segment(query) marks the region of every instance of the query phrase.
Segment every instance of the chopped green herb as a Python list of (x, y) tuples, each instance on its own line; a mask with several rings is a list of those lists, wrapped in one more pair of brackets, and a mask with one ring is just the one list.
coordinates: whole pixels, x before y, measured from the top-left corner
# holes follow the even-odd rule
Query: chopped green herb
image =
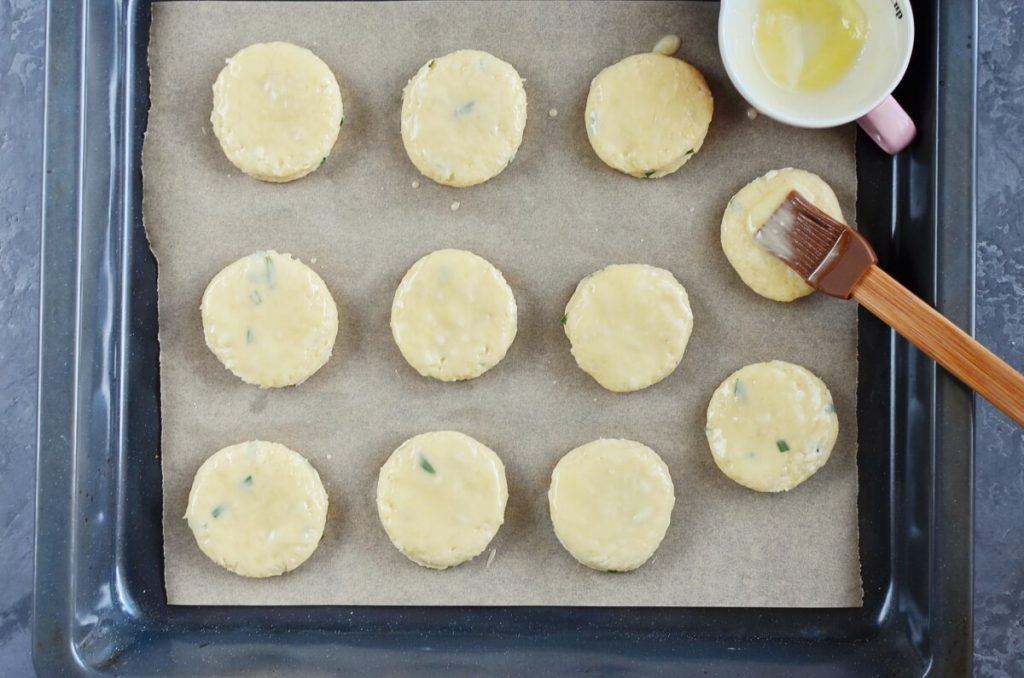
[(268, 286), (274, 288), (276, 284), (276, 278), (274, 261), (270, 255), (265, 255), (264, 259), (265, 265), (265, 273)]
[(426, 472), (432, 475), (436, 473), (435, 469), (422, 453), (419, 456), (419, 464), (422, 469)]
[(777, 440), (776, 443), (778, 449), (780, 453), (789, 452), (790, 448), (785, 440)]
[(829, 402), (825, 407), (825, 412), (828, 413), (835, 413), (836, 411), (834, 404), (834, 403)]
[(457, 107), (454, 112), (454, 117), (463, 117), (469, 114), (474, 110), (475, 106), (475, 100), (471, 100)]
[(746, 400), (746, 391), (744, 383), (740, 379), (736, 379), (734, 386), (734, 395), (737, 399)]
[(432, 59), (428, 64), (428, 68), (432, 69), (433, 68), (435, 67), (436, 61), (437, 60)]
[(246, 329), (246, 344), (252, 344), (255, 340), (255, 336), (251, 329)]
[(263, 300), (259, 290), (254, 290), (250, 293), (249, 297), (254, 304), (259, 305), (261, 304)]
[(223, 513), (224, 509), (223, 505), (218, 505), (212, 509), (211, 514), (214, 519), (218, 518)]
[(253, 483), (253, 479), (252, 475), (248, 475), (241, 483), (243, 487), (251, 487)]
[(560, 321), (563, 326), (566, 325), (568, 319), (568, 315), (567, 314), (563, 314), (560, 319)]
[(649, 170), (645, 172), (644, 173), (644, 177), (649, 178), (651, 178), (656, 172), (656, 170)]
[(686, 155), (691, 155), (695, 153), (695, 149), (691, 148), (686, 151)]
[(343, 115), (340, 120), (339, 128), (343, 127), (343, 126), (345, 122), (345, 118)]
[(325, 162), (326, 162), (327, 158), (327, 156), (323, 157), (319, 166), (322, 167)]

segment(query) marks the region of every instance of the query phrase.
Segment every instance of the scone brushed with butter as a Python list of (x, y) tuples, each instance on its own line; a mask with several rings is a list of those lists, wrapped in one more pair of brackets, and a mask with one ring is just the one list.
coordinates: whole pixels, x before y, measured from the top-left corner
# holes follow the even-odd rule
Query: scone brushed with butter
[(758, 243), (754, 236), (790, 193), (796, 189), (817, 207), (835, 219), (844, 221), (839, 202), (832, 188), (816, 174), (800, 169), (784, 168), (771, 171), (752, 181), (737, 192), (727, 205), (721, 223), (721, 244), (727, 259), (745, 284), (758, 294), (771, 300), (789, 302), (810, 294), (813, 290), (798, 274)]

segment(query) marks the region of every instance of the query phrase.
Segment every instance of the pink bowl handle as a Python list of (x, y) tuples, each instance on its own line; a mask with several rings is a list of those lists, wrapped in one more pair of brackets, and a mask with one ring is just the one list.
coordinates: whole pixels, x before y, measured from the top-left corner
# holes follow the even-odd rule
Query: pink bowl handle
[(903, 108), (889, 95), (879, 105), (857, 121), (861, 128), (884, 150), (890, 154), (895, 154), (907, 147), (916, 135), (916, 126)]

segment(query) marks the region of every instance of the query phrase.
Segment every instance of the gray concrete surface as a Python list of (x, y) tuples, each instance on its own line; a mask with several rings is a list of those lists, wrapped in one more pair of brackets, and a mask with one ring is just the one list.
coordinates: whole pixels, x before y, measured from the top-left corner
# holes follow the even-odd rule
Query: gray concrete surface
[[(978, 129), (979, 133), (976, 336), (1014, 366), (1024, 369), (1024, 4), (1016, 0), (981, 0), (979, 18)], [(1024, 676), (1024, 433), (986, 402), (978, 400), (976, 435), (975, 536), (975, 675), (995, 678)]]
[[(45, 9), (42, 0), (0, 0), (0, 676), (17, 677), (31, 675), (29, 624), (32, 556), (39, 230)], [(979, 165), (977, 332), (981, 339), (1016, 366), (1024, 367), (1024, 72), (1024, 5), (1017, 0), (980, 0)], [(978, 407), (976, 469), (975, 675), (994, 678), (1024, 676), (1024, 434), (983, 401)]]
[(0, 0), (0, 676), (15, 678), (31, 675), (29, 614), (31, 605), (37, 355), (41, 156), (45, 38), (45, 2), (38, 0)]

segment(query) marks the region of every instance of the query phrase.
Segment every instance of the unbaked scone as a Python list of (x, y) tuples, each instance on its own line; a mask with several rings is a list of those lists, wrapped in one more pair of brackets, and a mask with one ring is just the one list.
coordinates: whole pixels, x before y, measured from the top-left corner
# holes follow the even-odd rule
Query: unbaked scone
[(844, 222), (838, 200), (832, 189), (817, 175), (800, 169), (787, 168), (771, 171), (746, 185), (728, 203), (721, 223), (721, 243), (726, 257), (746, 285), (760, 295), (773, 300), (787, 302), (808, 295), (813, 291), (795, 271), (760, 245), (755, 238), (756, 233), (783, 202), (791, 190), (797, 190), (817, 207), (835, 219)]
[(254, 43), (228, 59), (213, 85), (212, 128), (226, 156), (237, 168), (255, 178), (270, 182), (287, 182), (303, 177), (318, 168), (331, 152), (344, 119), (341, 93), (334, 75), (323, 61), (307, 49), (286, 42)]
[(778, 492), (793, 489), (812, 475), (827, 462), (838, 435), (838, 419), (830, 392), (822, 380), (801, 366), (782, 361), (750, 364), (729, 376), (714, 393), (708, 407), (705, 433), (715, 462), (725, 475), (745, 487), (762, 492)]
[(517, 308), (513, 293), (499, 270), (483, 258), (464, 250), (446, 249), (433, 252), (421, 258), (406, 273), (394, 296), (390, 323), (394, 339), (406, 361), (422, 375), (444, 381), (466, 380), (480, 376), (503, 359), (517, 332)]
[(652, 556), (665, 536), (675, 501), (673, 484), (668, 468), (658, 454), (642, 443), (618, 439), (600, 439), (572, 450), (559, 461), (553, 472), (548, 497), (551, 517), (557, 539), (576, 560), (592, 569), (604, 571), (628, 571), (638, 568)]
[(303, 456), (280, 444), (262, 441), (251, 441), (223, 448), (207, 459), (196, 473), (189, 496), (185, 517), (201, 550), (217, 564), (237, 574), (248, 577), (267, 577), (281, 574), (300, 566), (316, 550), (324, 531), (328, 507), (328, 497), (317, 472)]
[(418, 564), (429, 568), (444, 569), (472, 559), (485, 549), (502, 524), (508, 495), (504, 466), (496, 453), (471, 437), (455, 431), (438, 431), (418, 435), (408, 440), (392, 453), (381, 469), (377, 486), (377, 507), (380, 520), (392, 543), (407, 557)]
[(402, 139), (409, 158), (422, 174), (441, 184), (456, 187), (466, 187), (482, 183), (501, 173), (514, 157), (521, 143), (527, 116), (527, 99), (522, 79), (512, 66), (486, 52), (474, 50), (460, 50), (429, 61), (412, 77), (404, 89), (401, 122)]
[(608, 390), (618, 392), (636, 391), (657, 383), (673, 372), (682, 358), (692, 330), (693, 318), (686, 290), (669, 271), (644, 264), (611, 265), (583, 279), (568, 303), (562, 322), (577, 364)]
[(290, 255), (267, 250), (241, 258), (220, 271), (209, 283), (202, 298), (201, 311), (206, 344), (227, 369), (246, 382), (265, 388), (299, 385), (322, 367), (331, 356), (338, 329), (337, 307), (325, 283), (316, 272)]
[(630, 56), (603, 70), (592, 80), (586, 106), (585, 123), (590, 142), (597, 155), (609, 166), (631, 176), (642, 178), (659, 178), (676, 171), (700, 150), (709, 128), (713, 110), (713, 98), (704, 78), (696, 68), (677, 58), (652, 52)]

